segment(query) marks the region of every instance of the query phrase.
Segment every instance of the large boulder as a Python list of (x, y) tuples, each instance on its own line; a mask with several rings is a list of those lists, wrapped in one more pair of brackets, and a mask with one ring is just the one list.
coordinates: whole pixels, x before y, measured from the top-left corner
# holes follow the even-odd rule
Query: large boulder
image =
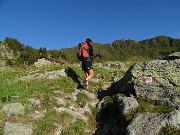
[(173, 60), (154, 60), (143, 62), (139, 62), (134, 65), (128, 70), (123, 78), (118, 83), (118, 87), (121, 91), (128, 92), (128, 91), (133, 92), (137, 97), (148, 98), (146, 99), (157, 100), (162, 101), (162, 102), (172, 106), (179, 107), (180, 103), (180, 59), (175, 59)]
[(167, 126), (175, 128), (179, 130), (180, 128), (180, 112), (176, 110), (172, 112), (167, 114), (151, 113), (142, 113), (137, 115), (128, 126), (127, 129), (127, 134), (130, 135), (157, 135), (160, 131), (163, 128), (167, 127)]

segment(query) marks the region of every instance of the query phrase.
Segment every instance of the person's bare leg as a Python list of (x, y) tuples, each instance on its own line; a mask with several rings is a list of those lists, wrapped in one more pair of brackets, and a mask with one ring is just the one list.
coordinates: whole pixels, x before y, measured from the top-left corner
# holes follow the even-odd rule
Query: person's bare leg
[(86, 86), (88, 85), (88, 81), (86, 79), (89, 75), (87, 71), (84, 71), (85, 75), (85, 80), (83, 81)]
[(91, 70), (88, 70), (87, 75), (88, 75), (85, 80), (86, 80), (86, 85), (88, 85), (88, 80), (94, 77), (94, 73), (93, 69), (89, 69)]

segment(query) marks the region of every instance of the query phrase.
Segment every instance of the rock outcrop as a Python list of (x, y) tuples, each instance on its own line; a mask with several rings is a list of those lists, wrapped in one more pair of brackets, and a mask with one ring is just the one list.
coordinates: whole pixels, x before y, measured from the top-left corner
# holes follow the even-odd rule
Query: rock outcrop
[(40, 58), (42, 59), (38, 59), (37, 62), (36, 61), (33, 65), (36, 67), (41, 67), (46, 66), (55, 65), (62, 64), (60, 65), (65, 64), (67, 63), (64, 61), (59, 60), (52, 58), (46, 58), (48, 59), (44, 58)]
[(149, 113), (142, 113), (136, 116), (133, 120), (129, 125), (127, 128), (127, 134), (130, 135), (154, 135), (158, 134), (161, 129), (168, 126), (173, 127), (179, 129), (180, 129), (180, 112), (176, 110), (172, 112), (167, 114)]
[[(124, 93), (125, 97), (120, 96), (116, 96), (116, 99), (109, 103), (107, 99), (108, 96), (105, 95), (99, 103), (97, 107), (101, 109), (102, 116), (105, 116), (103, 123), (100, 128), (96, 133), (96, 135), (107, 134), (111, 134), (116, 135), (120, 134), (137, 135), (157, 135), (164, 128), (168, 127), (175, 128), (179, 134), (180, 128), (180, 67), (180, 52), (179, 52), (168, 55), (165, 59), (161, 60), (154, 60), (143, 62), (138, 62), (131, 67), (129, 69), (124, 76), (117, 81), (111, 86), (110, 90), (115, 90), (115, 93)], [(153, 102), (154, 101), (163, 106), (168, 106), (172, 109), (166, 113), (160, 112), (156, 112), (156, 110), (152, 110), (155, 112), (138, 112), (139, 104), (137, 99), (145, 99)], [(112, 111), (107, 112), (111, 109)], [(131, 119), (129, 116), (130, 113)]]
[(5, 66), (7, 64), (7, 60), (12, 60), (16, 59), (12, 50), (9, 49), (7, 45), (5, 45), (2, 43), (0, 43), (0, 66)]
[(24, 80), (39, 79), (45, 78), (48, 79), (55, 79), (61, 77), (67, 77), (67, 70), (65, 69), (60, 69), (62, 70), (50, 71), (46, 71), (42, 73), (36, 73), (32, 75), (29, 75), (21, 77), (20, 80)]
[(175, 53), (168, 56), (176, 56), (176, 58), (175, 59), (167, 60), (153, 60), (140, 63), (140, 62), (137, 63), (129, 69), (125, 75), (122, 80), (119, 81), (117, 85), (121, 87), (118, 87), (120, 91), (128, 91), (132, 92), (138, 97), (140, 97), (152, 100), (157, 100), (174, 107), (179, 108), (180, 104), (180, 62), (179, 55), (180, 53)]

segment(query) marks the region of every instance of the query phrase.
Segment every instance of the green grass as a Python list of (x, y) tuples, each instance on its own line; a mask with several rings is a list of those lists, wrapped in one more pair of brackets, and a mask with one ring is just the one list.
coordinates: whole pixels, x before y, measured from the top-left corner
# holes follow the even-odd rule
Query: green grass
[(161, 130), (159, 134), (160, 135), (179, 135), (180, 134), (180, 130), (170, 127), (166, 127), (162, 129)]
[(75, 102), (77, 102), (79, 106), (83, 108), (86, 104), (89, 100), (90, 102), (90, 98), (84, 93), (79, 93), (77, 96), (77, 101)]
[(138, 111), (139, 113), (144, 112), (150, 112), (154, 113), (156, 112), (163, 113), (167, 113), (173, 111), (173, 108), (165, 105), (160, 104), (160, 103), (159, 101), (155, 101), (144, 99), (143, 100), (142, 98), (138, 100), (139, 106)]
[(63, 130), (62, 135), (86, 135), (87, 133), (86, 134), (84, 130), (89, 127), (87, 125), (83, 120), (79, 119), (73, 124), (71, 124), (71, 126), (65, 130)]
[[(96, 116), (103, 119), (106, 119), (108, 108), (112, 109), (114, 112), (110, 111), (109, 113), (114, 114), (118, 116), (117, 109), (113, 106), (115, 102), (115, 98), (119, 95), (124, 96), (120, 94), (114, 96), (112, 95), (106, 96), (103, 110), (96, 110), (96, 108), (91, 108), (93, 115), (86, 116), (90, 118), (89, 124), (83, 121), (84, 120), (79, 119), (72, 124), (73, 119), (71, 115), (65, 112), (57, 113), (53, 111), (52, 107), (60, 107), (56, 103), (52, 98), (53, 97), (66, 98), (64, 97), (72, 94), (77, 86), (77, 79), (83, 82), (84, 78), (84, 74), (81, 70), (81, 68), (76, 65), (56, 65), (52, 66), (38, 68), (32, 67), (24, 68), (18, 67), (14, 68), (12, 67), (0, 68), (0, 109), (4, 105), (10, 103), (18, 102), (22, 103), (25, 108), (25, 116), (13, 116), (9, 118), (5, 118), (4, 112), (0, 112), (0, 119), (2, 120), (0, 124), (0, 133), (3, 130), (2, 125), (7, 121), (16, 122), (29, 123), (33, 125), (35, 135), (44, 135), (53, 133), (56, 127), (56, 123), (62, 125), (62, 135), (87, 135), (84, 130), (89, 128), (91, 129), (95, 129), (96, 122), (95, 119)], [(97, 83), (93, 82), (89, 82), (89, 88), (86, 90), (90, 92), (95, 91), (94, 93), (101, 88), (104, 82), (111, 82), (113, 76), (119, 77), (123, 75), (125, 71), (121, 69), (115, 68), (111, 70), (97, 67), (95, 67), (94, 69), (95, 75), (95, 79), (101, 80)], [(129, 113), (126, 119), (128, 121), (134, 117), (134, 113), (149, 112), (155, 112), (164, 113), (172, 111), (172, 108), (165, 106), (161, 105), (159, 102), (146, 100), (144, 99), (139, 99), (138, 101), (140, 106), (136, 112)], [(22, 80), (18, 79), (27, 75), (32, 75), (45, 72), (46, 71), (51, 71), (64, 69), (64, 68), (68, 70), (68, 77), (61, 77), (54, 79), (48, 79), (44, 78), (38, 79)], [(75, 102), (71, 99), (67, 97), (67, 103), (66, 107), (73, 105), (83, 107), (91, 100), (87, 95), (81, 92), (77, 96), (77, 101)], [(44, 117), (36, 121), (29, 120), (29, 115), (35, 111), (41, 111), (44, 110), (48, 110)], [(38, 98), (41, 102), (41, 107), (33, 106), (29, 107), (29, 103), (27, 100), (30, 98)], [(132, 65), (132, 62), (125, 65), (128, 66)], [(58, 91), (61, 93), (54, 93), (54, 91)], [(102, 119), (101, 124), (105, 123)]]
[[(89, 125), (81, 120), (77, 120), (74, 124), (71, 124), (73, 117), (66, 113), (55, 114), (57, 113), (52, 112), (52, 107), (58, 106), (55, 101), (53, 101), (51, 97), (55, 96), (60, 98), (64, 98), (64, 95), (70, 95), (74, 90), (77, 86), (76, 77), (77, 77), (82, 81), (85, 75), (77, 65), (55, 66), (57, 65), (53, 66), (45, 67), (39, 68), (32, 67), (24, 68), (19, 67), (13, 68), (0, 68), (0, 106), (2, 109), (3, 105), (15, 102), (20, 102), (25, 108), (25, 116), (12, 116), (8, 118), (4, 119), (5, 117), (3, 112), (0, 112), (0, 117), (3, 121), (2, 120), (2, 125), (7, 121), (15, 122), (30, 123), (33, 125), (34, 130), (34, 134), (40, 135), (44, 135), (53, 132), (55, 128), (54, 123), (60, 123), (63, 127), (63, 134), (87, 134), (83, 132), (88, 126), (92, 127), (94, 126)], [(62, 70), (60, 69), (66, 68), (71, 74), (66, 77), (60, 77), (56, 79), (48, 79), (44, 78), (38, 79), (22, 80), (18, 79), (24, 76), (38, 74), (47, 71)], [(83, 93), (79, 93), (77, 102), (73, 102), (71, 99), (67, 99), (67, 104), (72, 105), (70, 104), (75, 104), (78, 106), (82, 107), (90, 100), (88, 96)], [(47, 113), (45, 117), (40, 119), (36, 121), (31, 121), (28, 116), (35, 111), (41, 111), (43, 110), (47, 110)], [(33, 106), (29, 108), (29, 103), (27, 100), (30, 98), (38, 98), (41, 102), (41, 107)], [(92, 83), (91, 89), (92, 88), (94, 89), (95, 84)], [(61, 91), (57, 94), (53, 91)], [(4, 130), (1, 125), (0, 130)], [(101, 72), (99, 69), (99, 75)], [(90, 123), (93, 124), (95, 123)]]

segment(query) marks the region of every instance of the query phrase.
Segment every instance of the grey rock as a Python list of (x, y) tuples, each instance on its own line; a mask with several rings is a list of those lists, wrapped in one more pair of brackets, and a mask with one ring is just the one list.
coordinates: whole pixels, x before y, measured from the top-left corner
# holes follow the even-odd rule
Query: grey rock
[(174, 127), (178, 129), (180, 129), (180, 111), (176, 110), (170, 113), (165, 116), (166, 125)]
[(31, 135), (33, 131), (32, 128), (32, 126), (28, 124), (16, 123), (14, 123), (6, 122), (4, 128), (3, 135)]
[(89, 80), (94, 83), (99, 83), (100, 81), (100, 79), (92, 78)]
[(180, 59), (180, 52), (176, 52), (174, 53), (173, 53), (164, 58), (165, 59), (167, 60)]
[(97, 103), (98, 105), (99, 100), (98, 99), (94, 99), (89, 102), (88, 103), (90, 106), (95, 107), (96, 107)]
[(123, 78), (116, 83), (116, 88), (120, 91), (132, 92), (133, 91), (137, 97), (141, 97), (146, 98), (153, 100), (156, 100), (166, 102), (170, 105), (169, 103), (176, 105), (176, 108), (178, 108), (178, 104), (180, 100), (180, 59), (177, 59), (173, 60), (154, 60), (143, 62), (137, 62), (136, 64), (129, 68), (129, 69), (126, 73)]
[(96, 95), (90, 92), (86, 91), (82, 91), (80, 92), (86, 94), (89, 98), (93, 100), (94, 99), (96, 98)]
[(180, 129), (180, 112), (176, 110), (172, 112), (167, 114), (153, 113), (142, 113), (137, 115), (128, 126), (127, 129), (127, 134), (130, 135), (157, 135), (161, 129), (167, 126), (174, 127), (178, 129)]
[(31, 105), (39, 106), (41, 103), (42, 102), (38, 99), (32, 98), (27, 100), (29, 101)]
[(132, 97), (124, 97), (123, 100), (121, 96), (119, 99), (118, 97), (118, 106), (122, 116), (123, 116), (131, 112), (132, 111), (133, 111), (139, 107), (139, 105), (136, 99)]
[(12, 62), (16, 60), (16, 58), (13, 52), (13, 50), (11, 50), (8, 46), (3, 43), (0, 43), (0, 60), (1, 58), (0, 62), (0, 66), (6, 66), (7, 61), (9, 58)]
[(75, 90), (70, 96), (69, 94), (69, 98), (70, 98), (74, 101), (78, 100), (77, 99), (77, 95), (80, 93), (80, 90), (76, 89)]
[(161, 128), (166, 126), (165, 120), (164, 122), (163, 119), (164, 119), (163, 115), (156, 113), (142, 113), (140, 114), (134, 119), (133, 120), (127, 128), (127, 134), (130, 135), (154, 135), (158, 134), (158, 133), (161, 129)]
[(73, 119), (74, 122), (76, 119), (81, 119), (87, 122), (87, 118), (84, 114), (84, 110), (82, 108), (81, 110), (78, 108), (73, 108), (75, 107), (70, 108), (60, 107), (61, 108), (54, 107), (52, 108), (56, 111), (55, 112), (59, 113), (64, 112), (66, 112), (73, 116), (74, 121)]
[(112, 84), (112, 82), (104, 82), (102, 88), (103, 90), (107, 90), (109, 87), (110, 89), (110, 87)]
[(12, 115), (24, 115), (25, 111), (24, 113), (24, 108), (21, 103), (12, 103), (10, 104), (4, 105), (2, 109), (2, 111), (4, 111), (7, 117), (10, 117)]
[(67, 104), (65, 99), (57, 97), (52, 97), (57, 101), (55, 102), (59, 105), (67, 106), (65, 105)]
[(92, 114), (92, 113), (87, 103), (83, 108), (84, 112), (88, 112), (88, 113)]
[(63, 69), (61, 70), (51, 71), (47, 71), (42, 73), (38, 73), (31, 75), (24, 76), (20, 78), (20, 80), (24, 80), (39, 79), (44, 78), (51, 79), (55, 79), (61, 77), (67, 77), (66, 70), (67, 69)]
[(38, 120), (44, 117), (45, 117), (45, 113), (48, 111), (45, 110), (41, 112), (37, 111), (34, 111), (36, 112), (30, 115), (31, 120)]
[(40, 113), (32, 115), (31, 116), (31, 120), (37, 120), (41, 118), (45, 117), (45, 115)]
[(54, 126), (56, 127), (54, 131), (53, 135), (61, 135), (63, 128), (63, 126), (59, 124), (55, 124)]

